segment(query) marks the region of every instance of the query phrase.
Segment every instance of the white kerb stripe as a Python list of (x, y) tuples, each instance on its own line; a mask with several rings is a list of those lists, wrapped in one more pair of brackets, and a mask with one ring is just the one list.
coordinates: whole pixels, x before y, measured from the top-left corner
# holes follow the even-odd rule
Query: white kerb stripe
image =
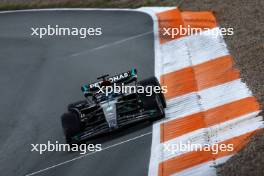
[[(162, 45), (161, 46), (160, 51), (162, 55), (163, 69), (163, 74), (172, 72), (188, 67), (203, 63), (224, 56), (229, 55), (226, 45), (223, 39), (222, 35), (215, 35), (217, 36), (207, 35), (204, 31), (201, 34), (183, 37), (179, 39), (170, 41)], [(215, 33), (220, 33), (219, 27), (208, 30), (208, 32)]]

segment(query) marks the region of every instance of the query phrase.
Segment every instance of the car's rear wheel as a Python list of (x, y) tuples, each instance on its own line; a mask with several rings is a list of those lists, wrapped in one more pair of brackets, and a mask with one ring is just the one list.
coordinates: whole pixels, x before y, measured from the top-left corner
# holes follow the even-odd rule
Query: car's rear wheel
[[(154, 87), (155, 86), (159, 86), (161, 88), (160, 84), (156, 77), (153, 76), (153, 77), (148, 78), (138, 82), (139, 85), (146, 87), (146, 86), (150, 86)], [(159, 97), (162, 104), (163, 108), (166, 108), (167, 104), (166, 106), (166, 101), (163, 93), (161, 92), (157, 93), (157, 94)], [(153, 95), (156, 93), (152, 92), (152, 96)]]
[(73, 112), (66, 112), (68, 113), (64, 113), (61, 117), (62, 127), (65, 135), (66, 141), (68, 144), (72, 144), (72, 137), (78, 134), (81, 130), (81, 122), (77, 114)]

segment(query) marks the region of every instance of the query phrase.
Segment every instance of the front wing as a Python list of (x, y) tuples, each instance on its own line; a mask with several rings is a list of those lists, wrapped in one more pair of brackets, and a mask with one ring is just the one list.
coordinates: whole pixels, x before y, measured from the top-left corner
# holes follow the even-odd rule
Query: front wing
[(75, 143), (79, 143), (85, 140), (91, 139), (96, 137), (97, 136), (105, 134), (110, 133), (117, 130), (129, 125), (141, 122), (147, 121), (152, 119), (163, 118), (161, 112), (157, 110), (150, 110), (146, 111), (131, 115), (120, 117), (117, 118), (117, 124), (118, 124), (117, 128), (110, 128), (107, 122), (105, 122), (99, 125), (92, 127), (94, 128), (85, 129), (79, 134), (72, 137), (72, 142)]

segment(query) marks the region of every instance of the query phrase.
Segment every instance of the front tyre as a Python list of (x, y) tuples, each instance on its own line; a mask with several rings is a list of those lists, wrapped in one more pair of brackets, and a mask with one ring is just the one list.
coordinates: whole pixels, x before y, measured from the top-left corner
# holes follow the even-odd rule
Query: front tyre
[[(154, 76), (149, 78), (148, 78), (138, 82), (139, 85), (146, 87), (146, 86), (150, 86), (154, 87), (157, 86), (161, 88), (160, 84), (156, 77)], [(157, 93), (157, 94), (159, 97), (162, 104), (163, 108), (166, 108), (167, 104), (166, 106), (166, 101), (163, 93), (161, 92)], [(155, 94), (154, 92), (151, 93)]]
[(66, 143), (71, 144), (72, 144), (72, 137), (80, 133), (81, 129), (81, 122), (78, 115), (76, 113), (72, 112), (66, 112), (68, 113), (64, 113), (61, 117), (61, 121), (63, 130), (65, 135), (66, 141)]
[(159, 120), (165, 117), (165, 113), (160, 97), (157, 95), (155, 95), (155, 106), (153, 102), (153, 107), (155, 107), (159, 113), (159, 114), (156, 118), (152, 118), (151, 117), (150, 122), (155, 122), (153, 121)]

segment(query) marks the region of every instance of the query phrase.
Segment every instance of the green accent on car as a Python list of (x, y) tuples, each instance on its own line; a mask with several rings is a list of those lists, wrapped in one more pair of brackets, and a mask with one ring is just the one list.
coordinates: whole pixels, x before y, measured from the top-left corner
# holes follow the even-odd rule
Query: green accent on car
[(152, 115), (156, 113), (156, 110), (150, 110), (150, 115)]
[(135, 69), (132, 69), (131, 71), (131, 75), (134, 76), (135, 74)]
[(84, 92), (88, 92), (89, 88), (87, 85), (83, 85), (85, 86), (82, 86), (82, 91)]

